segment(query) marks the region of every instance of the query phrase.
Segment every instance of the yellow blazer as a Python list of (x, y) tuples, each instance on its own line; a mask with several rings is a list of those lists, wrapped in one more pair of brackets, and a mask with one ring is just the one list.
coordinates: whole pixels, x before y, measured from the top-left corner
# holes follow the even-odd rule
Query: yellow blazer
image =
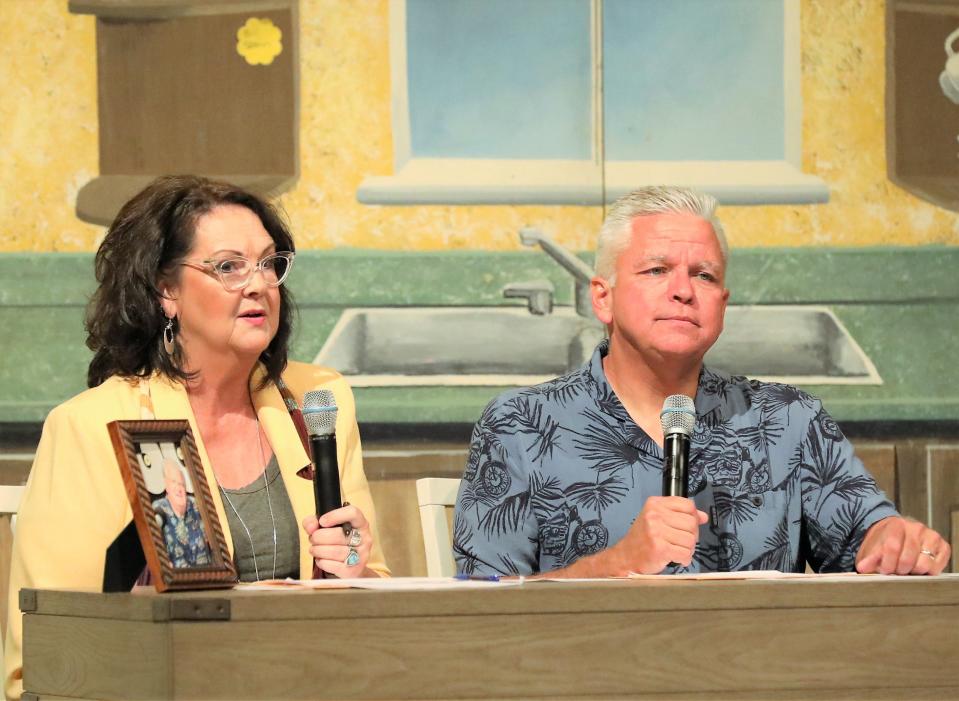
[[(101, 385), (83, 392), (52, 410), (46, 420), (19, 511), (12, 552), (6, 639), (4, 648), (5, 690), (8, 696), (18, 699), (22, 691), (22, 617), (19, 613), (18, 594), (21, 588), (61, 588), (101, 590), (105, 549), (133, 517), (106, 426), (109, 421), (141, 419), (140, 392), (137, 382), (113, 376)], [(368, 566), (382, 576), (390, 575), (379, 542), (373, 503), (364, 471), (352, 392), (344, 378), (334, 370), (291, 361), (282, 376), (300, 405), (306, 390), (332, 389), (338, 406), (336, 431), (341, 487), (345, 499), (362, 511), (371, 524), (374, 543)], [(260, 422), (275, 453), (300, 531), (300, 577), (311, 578), (314, 563), (300, 522), (315, 510), (312, 482), (295, 474), (310, 461), (277, 388), (273, 385), (254, 392), (262, 368), (251, 383), (253, 403)], [(191, 426), (211, 494), (232, 555), (232, 539), (219, 490), (183, 384), (155, 376), (148, 381), (156, 419), (187, 419)]]

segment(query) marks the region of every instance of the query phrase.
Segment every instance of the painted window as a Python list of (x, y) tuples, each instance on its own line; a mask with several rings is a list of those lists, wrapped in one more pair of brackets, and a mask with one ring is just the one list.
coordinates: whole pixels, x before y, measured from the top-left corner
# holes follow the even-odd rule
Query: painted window
[(691, 185), (716, 194), (726, 204), (825, 201), (829, 195), (823, 182), (800, 171), (799, 0), (392, 0), (391, 41), (395, 174), (367, 178), (359, 188), (359, 200), (371, 203), (521, 203), (600, 204), (643, 184), (672, 183)]

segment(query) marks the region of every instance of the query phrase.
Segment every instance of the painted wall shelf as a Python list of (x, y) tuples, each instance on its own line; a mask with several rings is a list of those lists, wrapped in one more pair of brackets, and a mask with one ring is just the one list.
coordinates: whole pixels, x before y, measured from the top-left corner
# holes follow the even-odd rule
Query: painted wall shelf
[(171, 19), (178, 17), (255, 12), (288, 9), (296, 0), (68, 0), (69, 11), (76, 14), (92, 14), (104, 19), (131, 19), (148, 20)]

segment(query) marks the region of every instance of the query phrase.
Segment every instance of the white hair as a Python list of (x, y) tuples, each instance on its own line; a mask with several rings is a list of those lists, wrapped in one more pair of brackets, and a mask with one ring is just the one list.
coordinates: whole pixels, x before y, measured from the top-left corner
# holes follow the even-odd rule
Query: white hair
[(187, 476), (183, 467), (175, 460), (169, 457), (165, 457), (163, 461), (163, 469), (164, 481), (178, 475), (183, 479), (185, 486), (187, 483)]
[(719, 245), (724, 266), (728, 259), (728, 246), (722, 224), (715, 213), (718, 203), (713, 196), (678, 186), (647, 186), (634, 191), (616, 200), (610, 207), (599, 234), (595, 259), (595, 274), (605, 279), (611, 284), (615, 284), (615, 267), (620, 254), (628, 248), (631, 239), (633, 220), (638, 217), (659, 214), (690, 214), (701, 218), (711, 225)]

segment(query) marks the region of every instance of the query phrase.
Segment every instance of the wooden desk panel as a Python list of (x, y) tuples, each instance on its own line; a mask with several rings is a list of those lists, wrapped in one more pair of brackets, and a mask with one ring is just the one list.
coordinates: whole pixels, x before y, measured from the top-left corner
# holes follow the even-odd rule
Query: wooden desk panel
[[(772, 697), (820, 699), (953, 698), (959, 694), (959, 580), (911, 579), (860, 583), (787, 581), (548, 583), (533, 583), (514, 588), (433, 592), (234, 592), (113, 594), (37, 591), (34, 610), (25, 615), (25, 688), (40, 698), (296, 699), (597, 698), (743, 699)], [(211, 602), (229, 607), (229, 620), (183, 620)]]

